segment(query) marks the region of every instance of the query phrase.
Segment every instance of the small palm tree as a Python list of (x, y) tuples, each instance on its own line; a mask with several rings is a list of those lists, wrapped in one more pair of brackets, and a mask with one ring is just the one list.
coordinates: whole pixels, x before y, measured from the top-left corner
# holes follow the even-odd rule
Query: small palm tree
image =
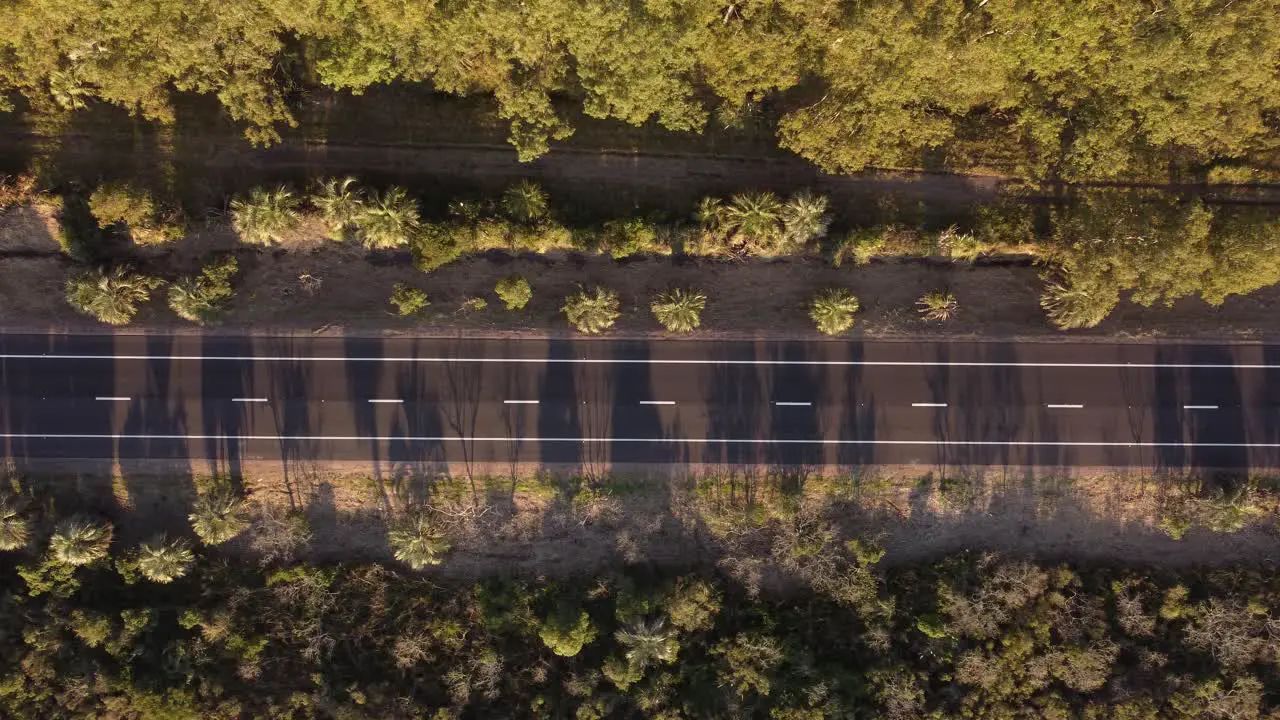
[(247, 199), (236, 198), (231, 202), (232, 224), (245, 241), (253, 244), (268, 245), (282, 242), (284, 234), (298, 226), (301, 220), (299, 200), (292, 191), (282, 185), (272, 190), (258, 188), (251, 191)]
[(848, 290), (841, 288), (832, 288), (819, 293), (812, 302), (810, 308), (810, 316), (815, 322), (819, 331), (828, 335), (836, 335), (847, 331), (853, 324), (853, 315), (861, 308), (858, 299)]
[(782, 239), (787, 251), (793, 252), (802, 248), (808, 243), (826, 235), (831, 219), (827, 213), (828, 201), (825, 196), (815, 195), (807, 191), (802, 191), (789, 199), (782, 208), (781, 216), (782, 228)]
[(30, 528), (27, 519), (23, 516), (19, 502), (8, 496), (0, 496), (0, 551), (9, 551), (21, 549), (26, 546), (30, 538)]
[(955, 315), (958, 308), (958, 303), (954, 295), (948, 292), (935, 291), (923, 295), (916, 303), (923, 318), (928, 321), (939, 322), (945, 322)]
[(80, 518), (63, 521), (58, 525), (50, 539), (50, 552), (54, 560), (64, 565), (75, 566), (87, 565), (107, 557), (112, 536), (111, 524)]
[(151, 292), (162, 283), (159, 279), (135, 273), (124, 267), (116, 267), (110, 270), (100, 269), (76, 274), (67, 281), (66, 290), (67, 301), (80, 312), (112, 325), (124, 325), (129, 323), (136, 313), (139, 305), (149, 300)]
[(527, 180), (523, 180), (504, 191), (501, 201), (502, 208), (510, 218), (518, 222), (530, 224), (535, 223), (547, 217), (549, 210), (549, 200), (545, 191), (535, 183)]
[(370, 249), (387, 249), (406, 245), (421, 225), (418, 202), (410, 197), (405, 189), (393, 186), (381, 194), (374, 194), (367, 206), (359, 214), (356, 220), (363, 244)]
[(430, 565), (440, 564), (444, 560), (441, 556), (449, 550), (450, 545), (436, 528), (427, 514), (423, 512), (416, 512), (403, 522), (388, 532), (388, 542), (392, 549), (397, 560), (404, 562), (413, 569), (418, 570)]
[(179, 316), (193, 323), (204, 324), (212, 321), (225, 304), (234, 294), (230, 282), (231, 278), (238, 270), (238, 263), (235, 257), (227, 257), (204, 267), (199, 275), (180, 279), (169, 287), (168, 298), (170, 308)]
[(194, 563), (194, 555), (188, 542), (181, 538), (168, 542), (163, 535), (139, 546), (137, 556), (137, 568), (142, 575), (153, 582), (166, 584), (186, 575)]
[(1119, 300), (1118, 293), (1114, 288), (1097, 283), (1080, 283), (1068, 279), (1048, 282), (1042, 293), (1040, 303), (1050, 320), (1060, 329), (1090, 328), (1099, 324), (1108, 316)]
[(579, 331), (586, 334), (596, 334), (604, 332), (613, 326), (620, 315), (618, 296), (613, 291), (597, 286), (594, 290), (594, 294), (589, 294), (583, 289), (567, 298), (562, 309), (571, 324)]
[(672, 289), (659, 295), (651, 305), (651, 310), (664, 328), (671, 332), (688, 333), (700, 326), (700, 317), (706, 303), (706, 296), (699, 292), (682, 289)]
[(319, 182), (310, 198), (310, 202), (320, 214), (329, 230), (330, 237), (335, 240), (343, 240), (346, 232), (359, 218), (365, 207), (364, 195), (356, 185), (356, 179), (349, 176), (342, 178), (330, 178)]
[(248, 515), (243, 506), (243, 502), (230, 487), (224, 485), (210, 491), (199, 497), (189, 518), (195, 532), (206, 545), (217, 545), (229, 541), (247, 529), (249, 525)]
[(655, 662), (674, 662), (679, 649), (679, 644), (673, 631), (665, 629), (663, 619), (651, 622), (639, 622), (615, 633), (615, 637), (619, 644), (626, 648), (624, 655), (631, 666), (642, 669)]
[(703, 231), (712, 233), (720, 231), (727, 220), (727, 211), (722, 199), (711, 197), (704, 197), (700, 201), (695, 214), (696, 219)]
[(777, 196), (770, 192), (737, 194), (725, 209), (726, 224), (739, 238), (739, 242), (747, 252), (755, 254), (776, 254), (775, 250), (781, 235), (780, 222), (784, 206)]

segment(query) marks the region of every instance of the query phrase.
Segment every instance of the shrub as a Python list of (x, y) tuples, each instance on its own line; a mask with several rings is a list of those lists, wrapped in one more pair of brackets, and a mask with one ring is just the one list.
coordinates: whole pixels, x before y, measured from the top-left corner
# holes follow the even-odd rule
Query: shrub
[(231, 201), (232, 224), (244, 241), (254, 244), (264, 245), (277, 244), (283, 241), (284, 234), (297, 227), (301, 219), (299, 210), (300, 202), (291, 190), (282, 185), (273, 190), (255, 189), (245, 199), (238, 198)]
[(403, 188), (393, 186), (380, 194), (375, 193), (369, 202), (359, 214), (356, 221), (363, 244), (370, 249), (390, 249), (408, 244), (421, 225), (418, 204)]
[(217, 545), (227, 542), (246, 530), (249, 526), (249, 517), (243, 506), (243, 502), (229, 485), (222, 484), (199, 496), (189, 519), (195, 532), (206, 545)]
[(815, 297), (810, 306), (810, 316), (816, 324), (819, 331), (828, 335), (836, 335), (846, 331), (853, 326), (853, 317), (860, 307), (858, 299), (848, 290), (841, 288), (832, 288), (821, 292)]
[(205, 324), (213, 320), (226, 302), (234, 295), (231, 285), (231, 279), (239, 269), (237, 259), (229, 256), (205, 266), (197, 276), (184, 278), (175, 283), (169, 288), (168, 297), (169, 306), (179, 316), (189, 321), (199, 324)]
[(481, 311), (487, 308), (487, 301), (481, 297), (469, 297), (464, 300), (460, 307), (460, 311), (467, 312), (476, 312)]
[(342, 178), (331, 178), (318, 182), (310, 198), (310, 203), (320, 214), (329, 231), (330, 238), (334, 240), (343, 240), (349, 230), (357, 221), (365, 209), (365, 200), (362, 192), (356, 185), (356, 179), (350, 176)]
[(584, 611), (574, 612), (567, 608), (560, 608), (545, 619), (540, 625), (538, 631), (540, 639), (554, 654), (564, 657), (573, 657), (579, 654), (584, 646), (593, 641), (597, 636), (597, 632), (588, 614)]
[(427, 293), (421, 289), (409, 287), (403, 283), (397, 283), (390, 298), (390, 303), (397, 307), (398, 314), (402, 317), (409, 317), (417, 314), (430, 305)]
[(388, 532), (388, 541), (396, 559), (407, 564), (414, 570), (419, 570), (430, 565), (439, 565), (442, 561), (442, 555), (448, 551), (450, 546), (431, 520), (430, 516), (424, 512), (416, 512)]
[(162, 536), (140, 546), (137, 553), (136, 566), (139, 572), (150, 581), (162, 584), (166, 584), (187, 574), (194, 563), (194, 555), (188, 542), (184, 539), (168, 541)]
[(523, 309), (532, 298), (532, 291), (530, 285), (526, 279), (518, 275), (510, 275), (499, 280), (495, 287), (495, 292), (504, 303), (507, 310), (515, 311)]
[(706, 296), (699, 292), (681, 289), (673, 289), (660, 294), (651, 305), (651, 309), (661, 325), (670, 332), (685, 333), (690, 332), (700, 326), (700, 318), (706, 302)]
[(88, 201), (89, 210), (100, 226), (123, 225), (128, 229), (133, 240), (140, 244), (159, 244), (179, 239), (185, 234), (181, 223), (163, 221), (159, 210), (149, 192), (125, 183), (107, 183), (95, 189)]
[(834, 244), (832, 255), (832, 267), (840, 268), (846, 258), (852, 259), (855, 265), (866, 265), (884, 250), (887, 244), (887, 238), (882, 228), (866, 228), (852, 231)]
[(645, 252), (669, 254), (670, 248), (659, 242), (657, 229), (653, 223), (642, 219), (634, 218), (626, 220), (612, 221), (605, 224), (603, 230), (603, 238), (605, 246), (614, 259), (620, 259)]
[(598, 334), (611, 328), (620, 315), (618, 297), (613, 291), (600, 287), (596, 287), (593, 294), (589, 294), (583, 289), (565, 299), (563, 310), (571, 324), (579, 331), (586, 334)]
[(112, 536), (112, 526), (104, 522), (97, 522), (81, 518), (77, 518), (62, 522), (58, 525), (50, 539), (50, 553), (53, 560), (63, 565), (75, 567), (91, 564), (107, 557)]
[(523, 180), (504, 191), (501, 200), (501, 206), (503, 210), (511, 219), (521, 223), (532, 224), (547, 218), (549, 214), (549, 200), (545, 191), (535, 183), (527, 180)]
[(1065, 278), (1048, 282), (1042, 292), (1040, 303), (1050, 320), (1060, 329), (1093, 328), (1104, 320), (1119, 302), (1119, 292), (1114, 286), (1103, 283), (1080, 282)]
[(808, 191), (803, 191), (791, 197), (783, 206), (780, 214), (783, 242), (794, 251), (802, 248), (807, 244), (826, 235), (832, 218), (827, 214), (828, 202), (827, 197), (812, 194)]
[(11, 497), (5, 496), (0, 496), (0, 551), (9, 551), (21, 549), (26, 546), (30, 538), (30, 528), (27, 519), (23, 516), (19, 503)]
[(957, 310), (958, 304), (953, 294), (946, 292), (936, 291), (924, 294), (916, 303), (919, 311), (924, 319), (928, 321), (943, 322), (953, 317)]
[(126, 268), (117, 267), (110, 270), (100, 269), (78, 273), (69, 279), (66, 286), (66, 299), (76, 310), (111, 325), (124, 325), (129, 323), (136, 313), (139, 305), (149, 300), (152, 291), (162, 283), (159, 279), (135, 273)]

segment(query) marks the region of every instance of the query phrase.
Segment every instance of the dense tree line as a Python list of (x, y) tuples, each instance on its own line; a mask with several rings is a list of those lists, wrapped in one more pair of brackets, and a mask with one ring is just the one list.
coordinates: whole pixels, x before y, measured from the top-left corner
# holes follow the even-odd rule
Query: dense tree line
[(357, 93), (390, 82), (426, 83), (443, 93), (491, 95), (522, 158), (534, 158), (574, 131), (553, 98), (572, 99), (588, 115), (637, 125), (653, 121), (673, 131), (700, 131), (710, 123), (731, 127), (762, 115), (777, 123), (778, 143), (829, 170), (1005, 161), (1035, 176), (1074, 179), (1156, 174), (1275, 149), (1280, 109), (1280, 2), (1276, 0), (1176, 0), (1156, 6), (1135, 0), (1047, 5), (1035, 0), (972, 2), (873, 0), (842, 4), (828, 0), (661, 0), (615, 4), (577, 0), (394, 0), (158, 0), (106, 3), (95, 0), (13, 0), (0, 7), (0, 88), (11, 107), (19, 96), (38, 106), (76, 109), (98, 99), (158, 121), (172, 121), (174, 92), (213, 94), (253, 140), (270, 142), (295, 121), (296, 91), (316, 84)]

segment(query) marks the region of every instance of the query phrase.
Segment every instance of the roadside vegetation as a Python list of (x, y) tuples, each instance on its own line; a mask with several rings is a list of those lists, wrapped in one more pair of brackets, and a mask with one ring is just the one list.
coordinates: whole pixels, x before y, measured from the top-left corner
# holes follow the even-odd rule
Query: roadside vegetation
[(111, 325), (125, 325), (131, 321), (141, 305), (150, 299), (152, 291), (162, 284), (162, 280), (136, 273), (123, 266), (110, 269), (85, 270), (74, 275), (67, 281), (66, 293), (68, 302), (78, 311)]
[(168, 300), (170, 308), (179, 316), (191, 322), (204, 325), (213, 322), (224, 305), (234, 294), (230, 281), (238, 271), (239, 267), (235, 257), (229, 256), (205, 266), (197, 276), (180, 279), (169, 287)]
[(604, 287), (596, 287), (590, 292), (583, 288), (565, 299), (563, 310), (570, 324), (582, 334), (600, 334), (612, 328), (619, 316), (620, 303), (617, 294)]
[(833, 288), (819, 292), (810, 303), (809, 314), (820, 333), (833, 336), (841, 334), (853, 327), (855, 314), (860, 308), (859, 300), (847, 289)]
[(675, 333), (690, 333), (701, 325), (701, 314), (706, 304), (706, 297), (702, 292), (676, 288), (659, 294), (651, 305), (651, 310), (659, 322), (667, 331)]
[[(4, 109), (33, 107), (47, 113), (86, 111), (103, 101), (159, 123), (188, 122), (175, 107), (175, 92), (199, 93), (215, 99), (254, 143), (273, 143), (297, 124), (297, 104), (319, 87), (356, 93), (395, 83), (424, 83), (438, 92), (482, 96), (494, 107), (486, 121), (507, 123), (509, 140), (523, 160), (532, 160), (573, 134), (580, 115), (681, 132), (758, 132), (829, 171), (994, 164), (1032, 177), (1073, 180), (1168, 176), (1221, 161), (1229, 172), (1243, 171), (1238, 161), (1273, 149), (1279, 80), (1269, 59), (1280, 55), (1276, 6), (1269, 0), (1184, 4), (1152, 15), (1149, 5), (1128, 0), (1082, 10), (1034, 3), (989, 3), (971, 7), (933, 0), (911, 10), (888, 0), (849, 7), (786, 3), (755, 9), (688, 4), (595, 6), (544, 0), (525, 6), (496, 7), (473, 1), (441, 5), (414, 0), (393, 16), (358, 5), (302, 6), (282, 0), (231, 0), (194, 16), (179, 5), (114, 7), (85, 1), (66, 7), (41, 0), (16, 0), (0, 16), (0, 43), (7, 59), (0, 81)], [(572, 113), (563, 98), (580, 98)]]
[[(847, 524), (850, 493), (887, 492), (876, 478), (807, 477), (782, 475), (696, 477), (681, 492), (652, 491), (689, 512), (705, 543), (697, 561), (624, 563), (586, 576), (565, 569), (523, 575), (501, 563), (475, 567), (453, 545), (476, 530), (444, 507), (413, 505), (385, 516), (387, 561), (312, 562), (301, 550), (321, 531), (295, 512), (259, 506), (252, 514), (227, 479), (198, 478), (190, 529), (131, 541), (95, 514), (64, 514), (36, 495), (46, 484), (9, 481), (0, 516), (0, 573), (7, 574), (0, 624), (0, 713), (7, 717), (324, 717), (367, 718), (557, 717), (974, 718), (1056, 717), (1194, 720), (1264, 720), (1278, 712), (1274, 618), (1280, 617), (1280, 579), (1264, 569), (1229, 565), (1160, 567), (962, 552), (892, 558), (862, 523)], [(1187, 529), (1231, 534), (1275, 511), (1274, 486), (1254, 481), (1235, 483), (1238, 512), (1214, 511), (1223, 477), (1176, 484), (1163, 511), (1199, 502)], [(546, 502), (597, 519), (620, 540), (625, 533), (597, 510), (629, 486), (620, 477), (554, 482), (544, 477), (517, 484), (526, 492), (562, 487), (569, 493)], [(483, 483), (483, 477), (436, 485), (433, 503)], [(961, 496), (958, 479), (933, 483), (938, 495)], [(578, 536), (558, 525), (553, 533), (579, 553)], [(919, 483), (907, 482), (902, 491), (923, 502)], [(813, 493), (842, 498), (824, 510)]]

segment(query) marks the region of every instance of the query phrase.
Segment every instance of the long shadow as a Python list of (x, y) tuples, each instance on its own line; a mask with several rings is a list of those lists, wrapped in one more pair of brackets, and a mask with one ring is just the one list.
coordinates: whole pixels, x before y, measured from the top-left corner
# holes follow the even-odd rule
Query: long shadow
[(653, 384), (650, 347), (648, 341), (615, 346), (617, 359), (636, 360), (640, 362), (615, 364), (611, 379), (612, 402), (610, 403), (612, 415), (610, 423), (614, 438), (643, 439), (647, 442), (615, 442), (607, 445), (607, 461), (610, 466), (620, 463), (661, 462), (674, 462), (676, 454), (663, 429), (661, 414), (655, 405), (641, 405), (641, 401), (660, 401), (669, 399), (656, 397)]
[[(312, 379), (316, 364), (294, 359), (290, 361), (274, 361), (266, 366), (269, 381), (265, 393), (270, 400), (269, 404), (279, 444), (278, 449), (283, 477), (294, 509), (305, 504), (307, 499), (301, 496), (295, 475), (300, 471), (303, 461), (324, 459), (319, 455), (320, 448), (314, 440), (302, 439), (316, 435), (311, 422), (312, 391), (316, 386)], [(273, 340), (266, 343), (266, 354), (276, 357), (291, 356), (293, 344), (288, 341)]]
[[(709, 419), (707, 436), (708, 440), (723, 439), (759, 439), (761, 434), (761, 404), (771, 401), (763, 391), (759, 365), (745, 364), (713, 365), (714, 378), (708, 388), (705, 402)], [(736, 464), (755, 465), (761, 462), (760, 445), (748, 442), (708, 442), (703, 449), (703, 462), (710, 464), (732, 465)], [(758, 358), (754, 347), (737, 346), (737, 352), (728, 345), (718, 345), (712, 356), (718, 361)]]
[[(1280, 443), (1280, 346), (1268, 345), (1263, 348), (1262, 356), (1263, 362), (1267, 367), (1262, 370), (1263, 380), (1255, 402), (1262, 419), (1260, 425), (1263, 435), (1259, 442), (1274, 444)], [(1258, 456), (1263, 460), (1253, 464), (1267, 467), (1274, 467), (1280, 464), (1280, 453), (1274, 448), (1268, 448), (1263, 452), (1259, 451)]]
[[(574, 364), (566, 362), (547, 362), (538, 396), (542, 398), (558, 398), (555, 402), (540, 404), (538, 408), (538, 454), (542, 464), (565, 464), (581, 466), (583, 459), (583, 443), (549, 440), (555, 438), (583, 438), (578, 405), (563, 399), (578, 397), (578, 391)], [(551, 340), (548, 344), (547, 359), (551, 361), (573, 359), (575, 355), (573, 342), (566, 340)]]
[(238, 484), (242, 477), (243, 443), (239, 438), (247, 429), (246, 415), (248, 404), (233, 402), (234, 398), (253, 397), (254, 349), (250, 338), (237, 336), (223, 337), (206, 335), (201, 338), (202, 355), (206, 357), (219, 356), (246, 358), (241, 360), (214, 360), (206, 359), (201, 361), (201, 396), (199, 400), (205, 444), (205, 454), (214, 474), (226, 476)]
[[(1188, 373), (1190, 405), (1218, 405), (1216, 411), (1192, 412), (1189, 417), (1188, 437), (1191, 444), (1190, 463), (1197, 468), (1243, 470), (1247, 472), (1250, 466), (1249, 450), (1239, 445), (1248, 440), (1243, 413), (1243, 405), (1237, 370), (1217, 368), (1191, 368)], [(1189, 363), (1197, 365), (1235, 365), (1234, 358), (1228, 348), (1197, 345), (1189, 350)], [(1234, 447), (1223, 447), (1229, 443)]]
[[(806, 360), (813, 359), (803, 342), (787, 342), (772, 346), (777, 349), (771, 354), (771, 359), (783, 363), (768, 366), (773, 397), (761, 399), (770, 404), (772, 439), (785, 440), (817, 440), (822, 438), (818, 416), (823, 388), (827, 387), (827, 380), (821, 366), (802, 364)], [(772, 465), (793, 466), (815, 466), (824, 462), (824, 445), (814, 442), (798, 443), (774, 443), (766, 446), (767, 461)], [(777, 405), (777, 401), (786, 401), (788, 397), (810, 405), (792, 406)]]
[[(350, 410), (356, 436), (366, 439), (370, 461), (377, 481), (382, 482), (382, 466), (381, 445), (376, 439), (379, 435), (377, 425), (377, 405), (367, 400), (378, 398), (385, 362), (352, 361), (348, 359), (343, 361), (343, 367)], [(346, 335), (343, 341), (344, 358), (365, 356), (372, 346), (373, 352), (370, 356), (381, 358), (385, 343), (382, 339), (375, 339)]]
[[(865, 366), (861, 364), (865, 357), (864, 343), (860, 340), (846, 343), (847, 349), (846, 359), (851, 363), (842, 367), (844, 387), (842, 409), (840, 418), (839, 439), (844, 440), (875, 440), (877, 435), (876, 399), (873, 385), (864, 384)], [(854, 468), (876, 464), (876, 445), (869, 443), (851, 443), (838, 445), (836, 457), (840, 465)]]
[(1182, 382), (1177, 368), (1169, 366), (1180, 361), (1179, 355), (1160, 345), (1155, 352), (1154, 361), (1157, 365), (1154, 371), (1154, 381), (1151, 405), (1153, 417), (1154, 441), (1160, 444), (1156, 450), (1157, 471), (1162, 472), (1183, 470), (1188, 460), (1185, 452), (1182, 421), (1183, 413), (1180, 391)]
[[(403, 398), (402, 413), (392, 424), (389, 433), (388, 458), (393, 464), (391, 479), (393, 490), (398, 497), (413, 504), (421, 504), (429, 502), (432, 482), (437, 475), (447, 469), (445, 445), (443, 441), (411, 440), (407, 438), (440, 438), (444, 433), (441, 419), (439, 390), (428, 381), (431, 369), (423, 363), (402, 363), (398, 368), (394, 381), (398, 397)], [(418, 357), (418, 343), (414, 343), (413, 357)], [(386, 491), (380, 476), (379, 481), (385, 498)]]
[[(480, 363), (451, 361), (444, 364), (441, 404), (444, 427), (459, 440), (448, 443), (446, 451), (451, 462), (457, 458), (461, 460), (468, 478), (472, 483), (473, 494), (478, 490), (474, 485), (474, 466), (478, 444), (474, 439), (478, 434), (478, 421), (481, 403), (483, 399), (483, 367)], [(454, 342), (455, 357), (482, 357), (486, 352), (483, 342), (458, 340)]]

